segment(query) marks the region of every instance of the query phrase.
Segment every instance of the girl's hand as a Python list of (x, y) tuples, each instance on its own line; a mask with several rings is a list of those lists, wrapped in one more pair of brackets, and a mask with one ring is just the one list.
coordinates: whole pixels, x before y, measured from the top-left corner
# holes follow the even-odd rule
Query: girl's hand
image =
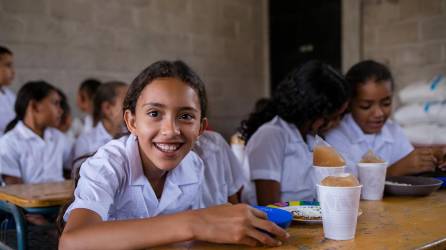
[(437, 159), (438, 167), (440, 169), (443, 171), (446, 171), (446, 147), (439, 147), (435, 149), (435, 155)]
[[(258, 244), (270, 246), (280, 246), (284, 240), (289, 239), (289, 234), (284, 230), (272, 222), (268, 221), (265, 213), (245, 204), (239, 204), (237, 205), (221, 205), (205, 209), (195, 210), (195, 221), (192, 222), (192, 231), (195, 239), (205, 241), (220, 243), (225, 243), (242, 244), (252, 246), (257, 246)], [(265, 233), (260, 231), (259, 229), (267, 232), (276, 237), (274, 238)]]
[(414, 150), (409, 154), (410, 162), (412, 162), (412, 167), (411, 172), (414, 174), (426, 172), (431, 172), (435, 171), (436, 163), (437, 165), (437, 160), (434, 155), (432, 148), (418, 148)]

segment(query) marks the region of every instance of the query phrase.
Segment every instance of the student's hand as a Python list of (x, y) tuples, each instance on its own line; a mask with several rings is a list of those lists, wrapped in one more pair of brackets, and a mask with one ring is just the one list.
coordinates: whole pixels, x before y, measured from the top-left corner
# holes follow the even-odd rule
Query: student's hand
[[(282, 242), (289, 238), (289, 234), (284, 230), (275, 224), (267, 220), (266, 214), (256, 209), (245, 204), (240, 204), (236, 205), (221, 205), (205, 209), (195, 210), (195, 220), (197, 221), (192, 223), (192, 229), (195, 239), (205, 241), (220, 243), (225, 243), (242, 244), (252, 246), (262, 245), (271, 246), (280, 246)], [(273, 238), (267, 234), (258, 230), (261, 229), (277, 237)]]
[(435, 154), (438, 162), (438, 168), (442, 170), (442, 171), (446, 171), (446, 147), (439, 147), (435, 149)]
[(414, 174), (426, 172), (431, 172), (435, 171), (436, 163), (437, 165), (437, 160), (434, 155), (432, 148), (418, 148), (414, 150), (409, 154), (410, 162), (412, 162), (412, 167), (411, 172)]

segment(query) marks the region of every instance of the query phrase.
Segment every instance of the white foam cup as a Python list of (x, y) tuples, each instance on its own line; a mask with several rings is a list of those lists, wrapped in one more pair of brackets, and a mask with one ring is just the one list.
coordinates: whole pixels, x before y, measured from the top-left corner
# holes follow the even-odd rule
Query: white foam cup
[(329, 239), (338, 240), (349, 240), (355, 237), (361, 189), (362, 186), (350, 187), (334, 187), (317, 184), (317, 191), (321, 207), (322, 215), (324, 236)]
[(315, 184), (320, 184), (320, 183), (325, 177), (330, 176), (335, 176), (341, 174), (345, 172), (345, 166), (335, 167), (329, 167), (313, 166), (313, 179)]
[(358, 163), (359, 180), (363, 187), (361, 193), (361, 198), (364, 200), (381, 200), (383, 197), (384, 188), (385, 184), (386, 172), (388, 164), (386, 163)]

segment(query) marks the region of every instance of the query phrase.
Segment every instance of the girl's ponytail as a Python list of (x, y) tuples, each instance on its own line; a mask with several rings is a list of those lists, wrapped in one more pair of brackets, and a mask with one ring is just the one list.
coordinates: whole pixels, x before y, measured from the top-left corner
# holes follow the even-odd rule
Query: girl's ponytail
[(15, 117), (15, 118), (8, 123), (4, 131), (4, 133), (6, 133), (14, 128), (16, 125), (21, 119), (20, 120), (18, 116)]

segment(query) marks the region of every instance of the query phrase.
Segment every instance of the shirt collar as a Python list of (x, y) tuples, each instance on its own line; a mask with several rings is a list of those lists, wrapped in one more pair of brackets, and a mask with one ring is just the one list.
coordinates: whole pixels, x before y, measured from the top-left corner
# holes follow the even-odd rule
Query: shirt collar
[(99, 134), (100, 138), (103, 138), (107, 140), (108, 141), (113, 139), (113, 136), (110, 134), (108, 132), (103, 125), (103, 123), (102, 122), (98, 122), (98, 125), (97, 123), (96, 128)]
[[(166, 182), (169, 181), (174, 184), (179, 186), (184, 185), (197, 183), (200, 181), (199, 176), (199, 171), (195, 169), (198, 163), (195, 161), (200, 161), (199, 157), (195, 153), (191, 151), (185, 157), (180, 163), (179, 165), (169, 172), (167, 177)], [(126, 151), (129, 158), (130, 178), (129, 185), (143, 185), (148, 183), (147, 179), (144, 174), (143, 169), (142, 163), (139, 150), (138, 141), (137, 137), (132, 134), (128, 138), (126, 144)]]
[[(346, 115), (345, 115), (344, 119), (347, 124), (348, 124), (348, 129), (352, 132), (348, 133), (351, 141), (356, 143), (363, 142), (367, 142), (364, 132), (362, 130), (353, 118), (351, 114), (350, 113)], [(388, 142), (394, 142), (393, 137), (387, 125), (390, 122), (388, 121), (387, 120), (380, 132), (376, 134), (377, 138), (376, 139), (381, 141)]]
[(285, 129), (285, 131), (289, 137), (291, 142), (296, 143), (305, 143), (302, 136), (300, 132), (294, 124), (287, 122), (278, 116), (277, 116), (271, 121), (274, 123), (278, 123), (281, 127)]
[(47, 128), (44, 130), (43, 139), (40, 137), (33, 131), (25, 125), (22, 121), (18, 121), (18, 122), (15, 127), (20, 134), (27, 140), (32, 139), (37, 139), (46, 141), (51, 140), (52, 140), (52, 134), (49, 130), (51, 129)]

